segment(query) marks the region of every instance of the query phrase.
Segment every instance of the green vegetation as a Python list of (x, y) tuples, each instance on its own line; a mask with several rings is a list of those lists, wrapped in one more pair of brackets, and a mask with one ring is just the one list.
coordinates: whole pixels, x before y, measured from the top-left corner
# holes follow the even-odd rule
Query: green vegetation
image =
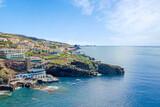
[(81, 55), (77, 55), (75, 56), (77, 60), (83, 62), (87, 64), (91, 64), (92, 62), (88, 57)]
[(59, 55), (47, 55), (49, 56), (44, 56), (42, 57), (46, 60), (50, 60), (59, 58)]
[(30, 51), (26, 52), (25, 55), (29, 57), (30, 56), (35, 56), (36, 54), (34, 52)]
[(48, 41), (43, 39), (39, 39), (34, 37), (28, 37), (23, 35), (13, 34), (4, 33), (0, 33), (0, 38), (5, 38), (8, 40), (6, 41), (1, 41), (0, 46), (3, 48), (21, 48), (25, 49), (25, 48), (29, 49), (33, 49), (33, 48), (42, 50), (42, 52), (46, 52), (46, 48), (47, 50), (52, 49), (56, 49), (60, 47), (70, 47), (71, 45), (64, 43), (52, 41)]
[(46, 60), (50, 60), (50, 62), (52, 62), (54, 64), (59, 64), (64, 65), (65, 64), (69, 64), (74, 61), (79, 61), (90, 65), (93, 66), (93, 62), (86, 56), (82, 55), (78, 55), (67, 53), (61, 53), (63, 54), (59, 54), (46, 56), (42, 57)]
[(63, 58), (59, 59), (55, 59), (50, 62), (54, 64), (64, 65), (68, 64), (68, 60)]
[(7, 80), (8, 78), (9, 71), (8, 73), (6, 70), (2, 69), (0, 69), (0, 78), (4, 79), (2, 80)]
[(2, 59), (0, 59), (0, 80), (4, 80), (2, 81), (7, 82), (8, 78), (9, 78), (13, 75), (15, 74), (14, 70), (12, 70), (6, 67), (4, 63), (4, 60)]
[(13, 47), (13, 46), (12, 42), (8, 41), (0, 41), (0, 47), (3, 48)]
[(6, 34), (2, 33), (1, 35), (0, 33), (0, 37), (6, 38), (10, 38), (14, 35), (10, 34)]

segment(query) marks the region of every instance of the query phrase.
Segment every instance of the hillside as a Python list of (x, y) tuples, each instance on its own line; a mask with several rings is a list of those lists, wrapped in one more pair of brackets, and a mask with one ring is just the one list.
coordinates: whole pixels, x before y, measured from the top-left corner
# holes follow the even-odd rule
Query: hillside
[[(100, 72), (100, 74), (115, 75), (124, 74), (124, 69), (119, 66), (115, 66), (107, 64), (104, 64), (99, 61), (95, 61), (95, 59), (75, 51), (76, 50), (80, 47), (76, 45), (74, 46), (64, 43), (63, 43), (41, 39), (16, 34), (0, 33), (0, 48), (2, 49), (2, 53), (4, 53), (4, 49), (5, 50), (9, 51), (9, 53), (1, 54), (0, 58), (1, 62), (0, 63), (0, 79), (5, 80), (5, 81), (10, 78), (9, 77), (14, 75), (18, 73), (26, 72), (27, 70), (27, 60), (31, 58), (37, 58), (41, 60), (43, 66), (43, 63), (45, 67), (44, 67), (48, 74), (49, 74), (60, 77), (61, 76), (73, 77), (78, 76), (97, 76)], [(13, 57), (7, 57), (7, 55), (11, 55)], [(25, 50), (24, 52), (20, 51), (19, 53), (19, 50)], [(42, 66), (38, 64), (37, 62), (37, 66)], [(14, 51), (11, 54), (10, 51)]]
[(71, 45), (64, 43), (52, 41), (47, 40), (43, 39), (39, 39), (34, 37), (24, 36), (26, 35), (14, 34), (4, 33), (0, 33), (0, 47), (3, 48), (19, 48), (32, 49), (34, 48), (47, 50), (48, 49), (64, 48), (72, 47), (71, 46)]

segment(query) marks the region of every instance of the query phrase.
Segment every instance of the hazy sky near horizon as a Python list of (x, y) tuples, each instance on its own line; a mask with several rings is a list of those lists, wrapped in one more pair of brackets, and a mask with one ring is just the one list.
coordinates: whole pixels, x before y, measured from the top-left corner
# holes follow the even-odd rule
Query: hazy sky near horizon
[(93, 45), (160, 45), (160, 0), (0, 0), (0, 32), (14, 33), (37, 37), (46, 39), (51, 40), (59, 41), (74, 44), (79, 44), (84, 45), (88, 44)]

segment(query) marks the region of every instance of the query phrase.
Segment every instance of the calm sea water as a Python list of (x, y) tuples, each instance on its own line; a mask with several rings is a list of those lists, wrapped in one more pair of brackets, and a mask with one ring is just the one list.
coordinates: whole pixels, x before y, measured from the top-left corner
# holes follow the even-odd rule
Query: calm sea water
[(107, 77), (107, 76), (91, 78), (60, 78), (60, 82), (52, 84), (54, 86), (58, 86), (60, 89), (52, 93), (43, 92), (41, 91), (37, 91), (30, 89), (21, 89), (14, 92), (12, 96), (6, 97), (0, 97), (0, 107), (159, 107), (160, 105), (160, 47), (83, 47), (81, 51), (93, 57), (106, 63), (120, 65), (125, 68), (126, 74), (122, 77)]

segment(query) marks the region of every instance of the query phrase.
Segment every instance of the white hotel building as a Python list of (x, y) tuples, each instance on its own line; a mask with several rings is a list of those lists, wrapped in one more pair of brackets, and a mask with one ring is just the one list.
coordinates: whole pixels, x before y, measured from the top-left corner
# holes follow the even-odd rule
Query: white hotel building
[(23, 54), (29, 50), (23, 49), (14, 49), (2, 48), (4, 49), (0, 49), (0, 57), (6, 58), (9, 59), (14, 59), (21, 58), (25, 58), (25, 54)]

